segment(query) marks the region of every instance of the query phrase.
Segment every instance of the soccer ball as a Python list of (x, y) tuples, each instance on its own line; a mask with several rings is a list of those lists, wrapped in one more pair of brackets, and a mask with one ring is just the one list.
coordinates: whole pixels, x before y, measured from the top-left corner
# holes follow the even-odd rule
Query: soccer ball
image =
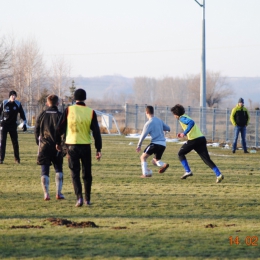
[(147, 169), (145, 176), (148, 177), (152, 177), (153, 172), (152, 171), (151, 169)]

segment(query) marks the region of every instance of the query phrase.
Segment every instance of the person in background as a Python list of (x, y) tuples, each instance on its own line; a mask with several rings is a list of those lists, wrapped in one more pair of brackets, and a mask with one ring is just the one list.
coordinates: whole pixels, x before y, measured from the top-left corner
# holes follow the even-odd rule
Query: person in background
[(242, 147), (244, 151), (244, 153), (248, 153), (247, 149), (246, 140), (246, 129), (248, 125), (250, 120), (250, 116), (248, 111), (244, 106), (244, 100), (243, 98), (239, 98), (238, 103), (232, 110), (230, 117), (230, 120), (232, 124), (234, 127), (234, 138), (232, 146), (232, 152), (235, 153), (237, 148), (237, 142), (239, 134), (240, 132), (241, 136), (241, 139)]
[(150, 155), (154, 154), (154, 159), (153, 157), (152, 163), (156, 166), (160, 167), (159, 173), (164, 173), (169, 166), (169, 164), (161, 161), (162, 156), (166, 148), (166, 141), (164, 131), (170, 131), (170, 127), (167, 125), (160, 119), (154, 116), (154, 108), (151, 106), (146, 106), (146, 116), (148, 120), (145, 124), (142, 131), (136, 150), (136, 152), (140, 152), (143, 141), (149, 133), (151, 137), (151, 142), (145, 149), (141, 156), (140, 155), (142, 173), (141, 177), (144, 178), (148, 177), (152, 177), (152, 170), (147, 168), (147, 159)]
[(57, 125), (62, 113), (58, 111), (58, 104), (59, 100), (58, 96), (54, 95), (49, 95), (47, 98), (47, 102), (46, 104), (48, 108), (41, 113), (37, 118), (34, 131), (36, 143), (39, 146), (38, 151), (37, 164), (41, 166), (41, 183), (44, 194), (44, 200), (50, 200), (49, 189), (49, 180), (50, 166), (52, 163), (55, 170), (56, 194), (56, 200), (65, 199), (64, 195), (62, 194), (63, 178), (63, 154), (60, 152), (57, 153), (56, 146), (56, 131)]
[(171, 108), (171, 111), (176, 119), (178, 119), (183, 131), (182, 133), (178, 133), (177, 135), (180, 139), (187, 135), (188, 140), (180, 149), (178, 153), (179, 160), (184, 168), (185, 172), (181, 179), (185, 179), (193, 175), (192, 171), (191, 171), (187, 160), (185, 155), (194, 149), (204, 162), (207, 165), (213, 170), (216, 176), (216, 183), (220, 183), (224, 179), (224, 175), (220, 171), (213, 161), (210, 158), (207, 148), (207, 142), (205, 136), (201, 132), (199, 128), (191, 118), (185, 114), (185, 110), (183, 106), (178, 104)]
[(17, 95), (16, 91), (13, 90), (9, 92), (9, 99), (3, 101), (0, 106), (0, 113), (1, 117), (0, 126), (0, 139), (1, 137), (0, 146), (0, 164), (3, 164), (5, 158), (6, 146), (7, 132), (10, 135), (13, 147), (14, 153), (14, 158), (16, 163), (20, 165), (19, 145), (18, 141), (17, 124), (17, 117), (19, 112), (21, 118), (23, 121), (23, 128), (22, 126), (23, 131), (27, 131), (27, 122), (25, 114), (23, 108), (21, 104), (18, 100), (16, 100)]
[(86, 206), (90, 205), (92, 181), (92, 165), (91, 152), (92, 134), (95, 141), (96, 155), (96, 159), (99, 161), (101, 157), (102, 142), (100, 130), (95, 111), (87, 106), (84, 101), (86, 100), (86, 92), (82, 89), (77, 89), (74, 93), (74, 99), (77, 103), (66, 108), (62, 115), (57, 127), (56, 146), (57, 151), (61, 151), (61, 137), (65, 132), (65, 143), (68, 149), (68, 162), (71, 174), (75, 194), (77, 198), (76, 207), (81, 207), (83, 204), (83, 198), (82, 185), (80, 179), (80, 172), (82, 166), (82, 177), (84, 185), (85, 195), (84, 202)]

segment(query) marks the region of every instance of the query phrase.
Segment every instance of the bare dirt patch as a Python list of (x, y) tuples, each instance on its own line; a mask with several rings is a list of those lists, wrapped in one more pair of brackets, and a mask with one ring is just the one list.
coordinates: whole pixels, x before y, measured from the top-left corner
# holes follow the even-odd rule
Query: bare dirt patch
[(63, 226), (75, 228), (81, 228), (92, 227), (96, 228), (98, 227), (95, 223), (91, 221), (81, 222), (74, 222), (66, 219), (58, 218), (49, 218), (45, 220), (48, 221), (52, 223), (52, 225), (57, 226)]
[(206, 227), (204, 228), (214, 228), (218, 226), (213, 224), (208, 224), (204, 226)]

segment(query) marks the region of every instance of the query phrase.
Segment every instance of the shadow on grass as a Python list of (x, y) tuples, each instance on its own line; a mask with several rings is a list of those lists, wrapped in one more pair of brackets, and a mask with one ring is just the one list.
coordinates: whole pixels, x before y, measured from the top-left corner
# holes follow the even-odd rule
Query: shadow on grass
[(155, 219), (159, 218), (163, 220), (184, 218), (185, 219), (232, 219), (232, 218), (249, 220), (259, 218), (260, 203), (255, 199), (245, 197), (238, 200), (236, 198), (221, 200), (215, 195), (214, 197), (212, 194), (199, 196), (180, 194), (158, 194), (154, 195), (148, 194), (124, 194), (123, 197), (113, 193), (106, 193), (106, 200), (99, 194), (94, 194), (95, 199), (91, 206), (75, 207), (76, 199), (73, 193), (66, 194), (66, 199), (60, 201), (53, 199), (49, 201), (43, 201), (41, 193), (33, 193), (29, 195), (26, 193), (22, 193), (16, 196), (10, 193), (5, 193), (1, 196), (3, 200), (8, 201), (8, 204), (3, 205), (0, 209), (0, 220), (11, 219), (42, 219), (51, 217), (72, 219), (77, 218), (87, 219), (104, 218), (144, 218)]
[[(243, 245), (232, 247), (225, 241), (218, 236), (212, 239), (213, 245), (207, 243), (207, 247), (204, 246), (205, 241), (211, 239), (201, 236), (195, 236), (186, 232), (180, 236), (180, 234), (172, 234), (168, 233), (159, 239), (156, 235), (152, 233), (148, 234), (145, 232), (134, 235), (130, 233), (126, 234), (125, 230), (116, 230), (114, 235), (106, 232), (96, 233), (90, 233), (86, 232), (73, 236), (63, 235), (65, 236), (56, 235), (50, 236), (41, 234), (28, 236), (20, 235), (5, 235), (1, 236), (0, 255), (1, 259), (6, 258), (17, 258), (21, 259), (41, 257), (43, 259), (55, 259), (59, 258), (66, 259), (81, 259), (98, 256), (102, 259), (119, 257), (122, 258), (132, 258), (136, 257), (147, 258), (153, 258), (168, 257), (169, 259), (175, 257), (194, 257), (208, 258), (245, 259), (255, 259), (260, 255), (259, 247), (250, 247)], [(217, 238), (218, 250), (216, 250), (214, 243)]]

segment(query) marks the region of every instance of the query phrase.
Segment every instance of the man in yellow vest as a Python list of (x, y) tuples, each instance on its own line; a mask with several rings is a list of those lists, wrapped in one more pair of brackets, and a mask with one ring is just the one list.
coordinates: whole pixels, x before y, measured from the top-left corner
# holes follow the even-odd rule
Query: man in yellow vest
[(102, 142), (99, 125), (98, 126), (97, 116), (94, 110), (86, 106), (85, 102), (86, 98), (86, 92), (82, 89), (77, 89), (74, 94), (75, 105), (70, 106), (66, 108), (57, 126), (56, 147), (57, 151), (61, 151), (61, 136), (65, 133), (65, 143), (68, 149), (68, 162), (71, 173), (74, 190), (77, 197), (76, 207), (81, 207), (83, 204), (83, 198), (82, 185), (80, 179), (80, 171), (82, 166), (82, 179), (83, 179), (85, 195), (84, 200), (85, 205), (90, 205), (91, 188), (92, 184), (91, 152), (92, 134), (95, 140), (96, 158), (99, 161), (101, 157)]
[(182, 137), (187, 136), (188, 140), (180, 149), (178, 155), (180, 161), (185, 170), (185, 172), (181, 179), (185, 179), (188, 177), (193, 176), (193, 173), (191, 171), (185, 155), (194, 149), (204, 162), (207, 165), (213, 170), (216, 176), (216, 183), (220, 183), (224, 178), (224, 177), (221, 173), (218, 168), (215, 164), (210, 158), (207, 148), (207, 142), (205, 137), (202, 133), (199, 128), (191, 118), (185, 114), (185, 110), (183, 106), (178, 104), (171, 108), (171, 111), (176, 119), (178, 119), (183, 130), (183, 132), (176, 135), (180, 138), (184, 138)]

